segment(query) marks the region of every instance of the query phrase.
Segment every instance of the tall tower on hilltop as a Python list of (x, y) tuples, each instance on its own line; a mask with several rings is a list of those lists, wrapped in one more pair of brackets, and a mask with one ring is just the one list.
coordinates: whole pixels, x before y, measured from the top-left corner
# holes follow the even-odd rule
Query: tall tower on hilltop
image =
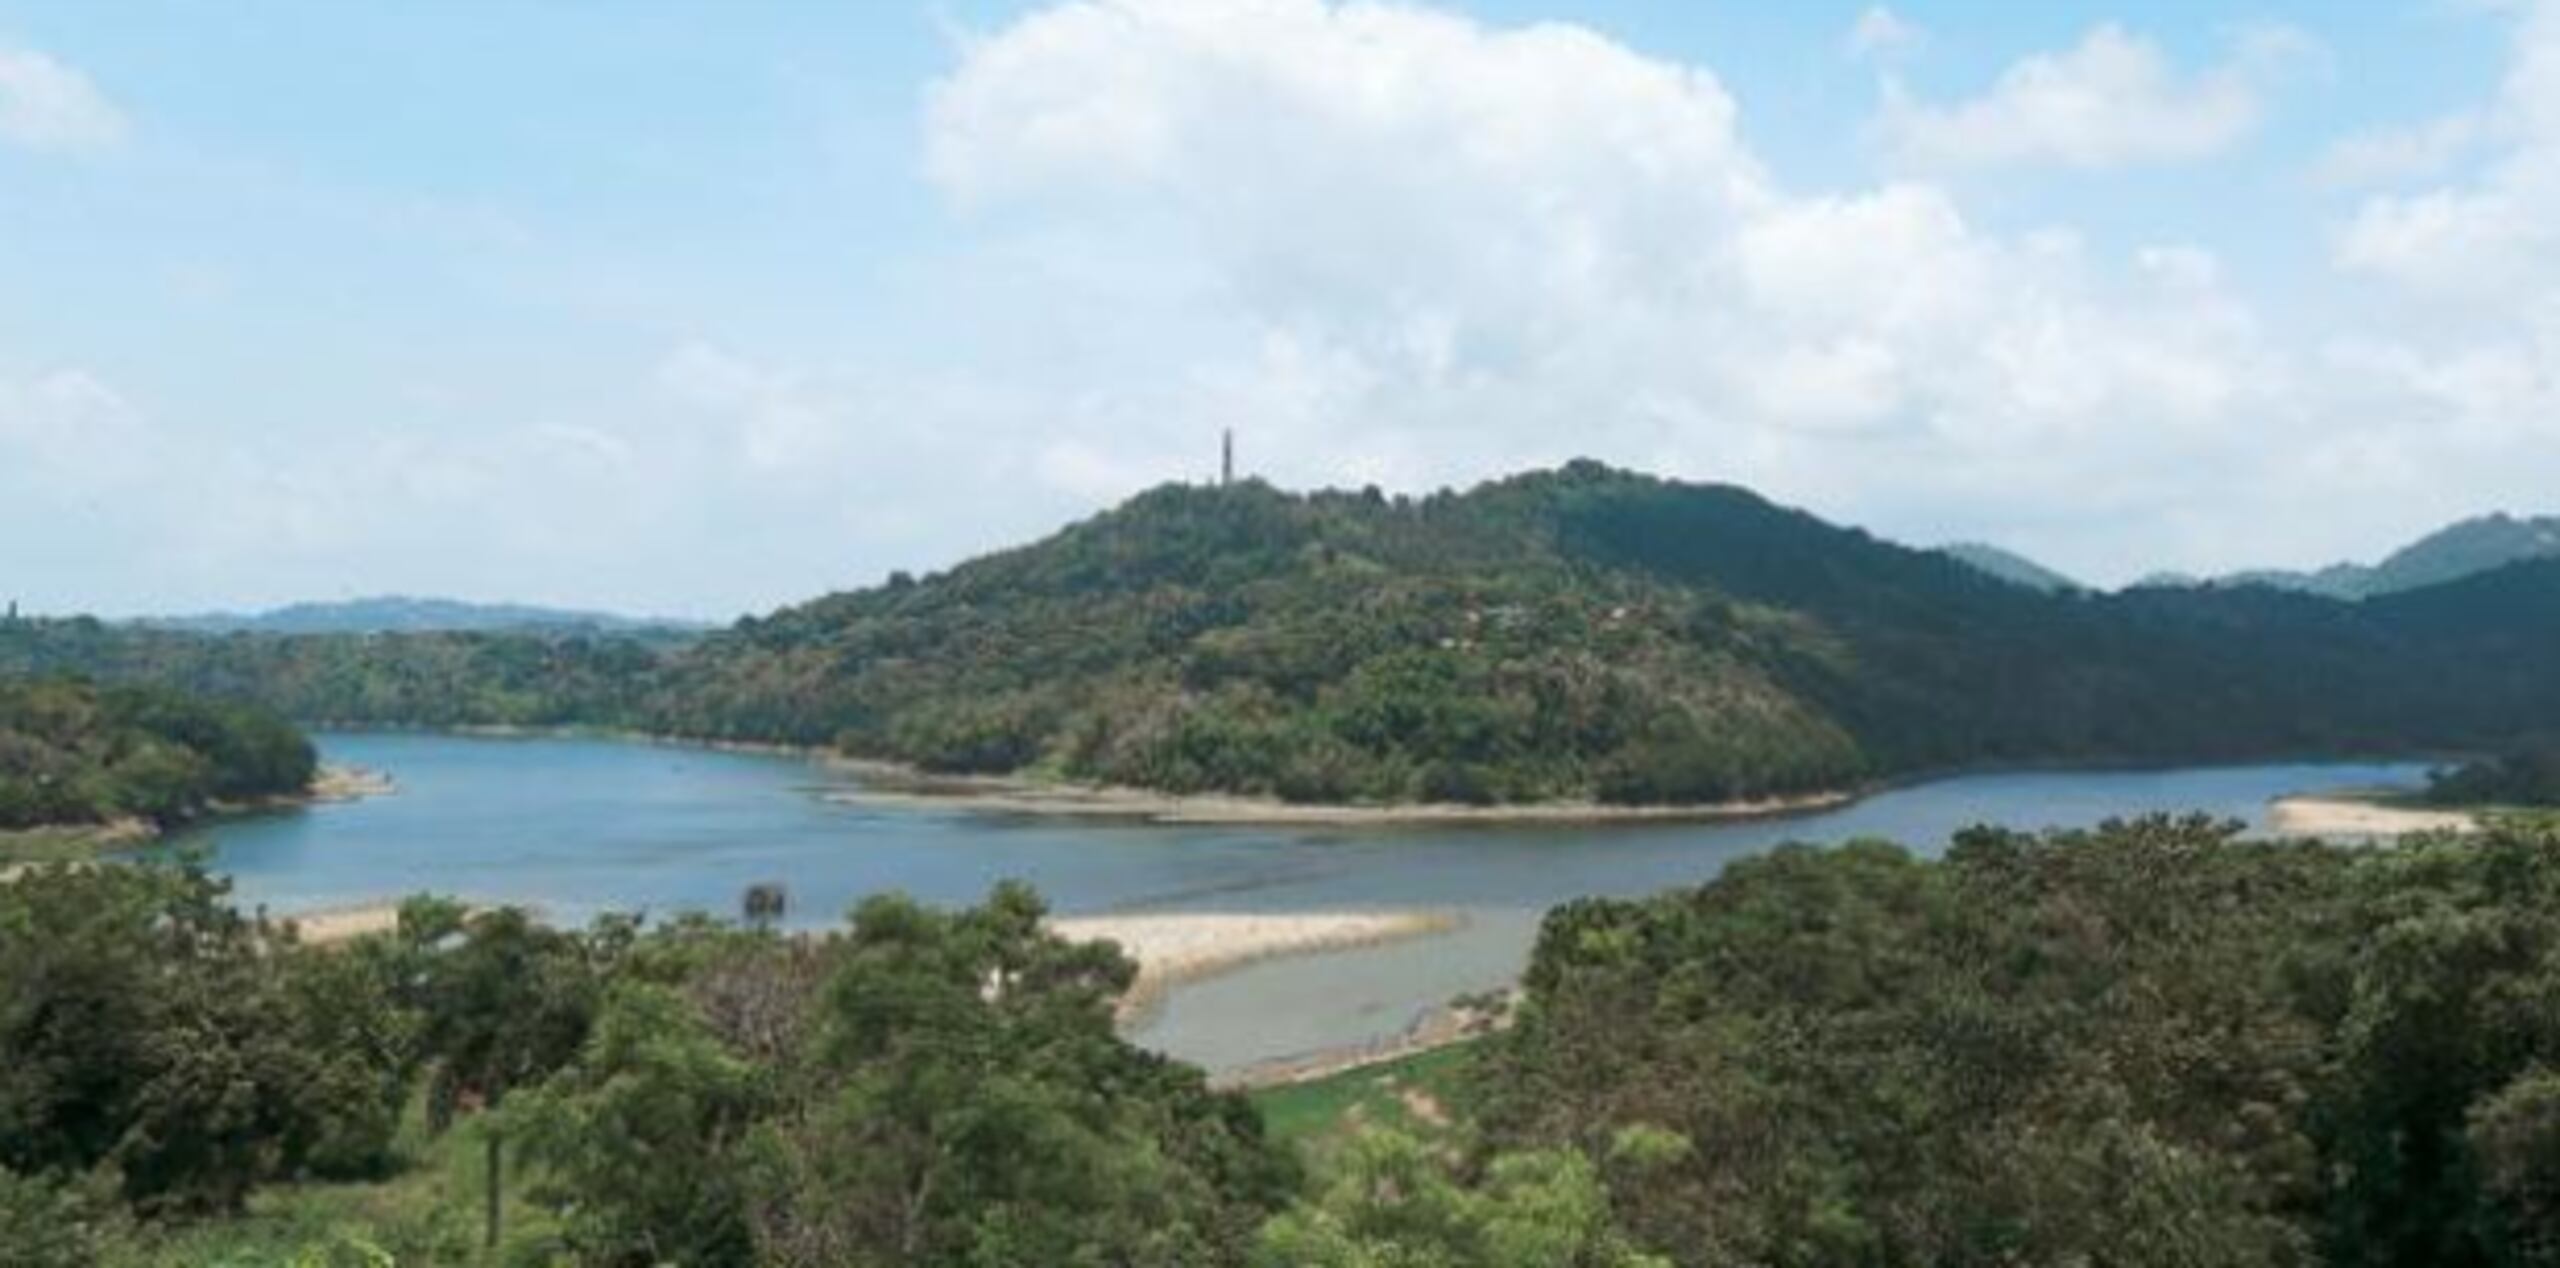
[(1233, 429), (1224, 429), (1222, 436), (1222, 460), (1220, 482), (1222, 488), (1232, 485), (1234, 477), (1234, 442)]

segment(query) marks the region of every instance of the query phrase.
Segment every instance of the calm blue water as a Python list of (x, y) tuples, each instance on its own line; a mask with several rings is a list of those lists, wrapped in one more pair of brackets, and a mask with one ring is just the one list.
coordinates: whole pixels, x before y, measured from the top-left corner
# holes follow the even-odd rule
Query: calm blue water
[(775, 880), (788, 887), (796, 925), (830, 924), (861, 895), (896, 888), (934, 902), (970, 902), (1003, 877), (1032, 881), (1062, 913), (1147, 909), (1277, 911), (1399, 906), (1458, 910), (1467, 924), (1430, 941), (1262, 965), (1184, 990), (1138, 1038), (1217, 1069), (1400, 1031), (1419, 1011), (1459, 993), (1500, 984), (1518, 971), (1544, 908), (1574, 896), (1638, 894), (1708, 879), (1727, 861), (1787, 841), (1833, 843), (1872, 835), (1933, 853), (1965, 825), (2081, 826), (2118, 814), (2197, 810), (2259, 823), (2270, 798), (2311, 788), (2418, 783), (2424, 768), (2412, 765), (2286, 765), (2143, 772), (1968, 776), (1889, 792), (1839, 810), (1781, 820), (1652, 826), (1326, 830), (1133, 825), (854, 805), (825, 798), (853, 786), (847, 776), (795, 759), (596, 740), (328, 733), (318, 738), (326, 760), (385, 770), (400, 784), (397, 796), (215, 825), (192, 835), (234, 879), (240, 899), (286, 912), (365, 903), (419, 891), (535, 906), (557, 922), (581, 922), (604, 910), (733, 912), (745, 886)]

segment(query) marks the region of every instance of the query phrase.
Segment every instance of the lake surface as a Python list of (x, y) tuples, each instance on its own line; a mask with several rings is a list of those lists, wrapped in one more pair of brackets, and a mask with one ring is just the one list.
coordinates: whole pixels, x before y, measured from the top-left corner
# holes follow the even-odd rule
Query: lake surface
[(1522, 967), (1542, 911), (1573, 896), (1641, 894), (1707, 880), (1728, 861), (1785, 842), (1884, 837), (1933, 854), (1966, 825), (2088, 826), (2110, 816), (2195, 809), (2260, 825), (2271, 798), (2308, 789), (2420, 783), (2422, 765), (2278, 765), (2161, 771), (1976, 775), (1898, 789), (1840, 809), (1782, 819), (1679, 825), (1359, 828), (1162, 826), (850, 804), (826, 796), (858, 787), (851, 776), (799, 759), (605, 740), (326, 733), (317, 738), (326, 761), (385, 770), (400, 786), (395, 796), (218, 824), (190, 834), (235, 881), (238, 898), (286, 913), (362, 904), (422, 891), (537, 907), (552, 920), (575, 924), (607, 910), (734, 912), (746, 886), (775, 880), (787, 886), (795, 925), (829, 925), (863, 894), (899, 889), (934, 903), (969, 903), (1004, 877), (1035, 883), (1061, 913), (1429, 908), (1462, 914), (1458, 931), (1421, 942), (1265, 963), (1184, 989), (1135, 1038), (1216, 1070), (1394, 1035), (1435, 1003), (1507, 982)]

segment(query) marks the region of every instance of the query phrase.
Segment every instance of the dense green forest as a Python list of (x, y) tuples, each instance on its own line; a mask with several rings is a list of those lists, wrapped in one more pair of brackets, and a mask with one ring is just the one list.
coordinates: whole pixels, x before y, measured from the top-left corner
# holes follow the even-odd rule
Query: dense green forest
[(1550, 913), (1532, 963), (1518, 1025), (1486, 1054), (1477, 1109), (1483, 1149), (1572, 1148), (1595, 1160), (1626, 1234), (1683, 1265), (1979, 1264), (2524, 1265), (2560, 1258), (2560, 833), (2510, 826), (2481, 841), (2421, 840), (2375, 850), (2239, 841), (2227, 826), (2159, 819), (2048, 838), (1978, 829), (1933, 863), (1880, 843), (1824, 852), (1795, 848), (1735, 864), (1711, 884), (1642, 901), (1587, 901)]
[(2545, 736), (2519, 743), (2506, 749), (2431, 775), (2425, 799), (2439, 805), (2541, 808), (2560, 808), (2560, 740)]
[(161, 688), (134, 686), (97, 687), (81, 681), (0, 679), (0, 830), (101, 823), (133, 816), (168, 825), (200, 814), (216, 803), (298, 793), (308, 786), (316, 769), (313, 748), (296, 729), (264, 711), (244, 705), (201, 701)]
[[(1511, 1029), (1478, 1040), (1438, 1082), (1448, 1116), (1428, 1139), (1350, 1122), (1320, 1149), (1284, 1147), (1246, 1100), (1114, 1036), (1112, 1004), (1133, 973), (1116, 950), (1046, 936), (1037, 897), (1014, 885), (961, 912), (874, 898), (831, 935), (796, 938), (694, 918), (555, 931), (515, 913), (413, 899), (394, 932), (323, 950), (226, 905), (221, 883), (182, 867), (47, 868), (0, 891), (0, 1262), (37, 1268), (98, 1264), (1252, 1265), (1256, 1268), (1662, 1268), (1669, 1265), (2074, 1264), (2531, 1266), (2560, 1256), (2560, 830), (2523, 823), (2376, 848), (2244, 841), (2212, 821), (2157, 818), (2049, 837), (1975, 829), (1934, 862), (1882, 843), (1780, 850), (1654, 899), (1573, 902), (1548, 914)], [(471, 1185), (309, 1226), (248, 1217), (267, 1192), (411, 1193), (409, 1171), (442, 1167)], [(504, 1196), (494, 1253), (478, 1183)]]
[(1017, 772), (1179, 791), (1222, 790), (1318, 801), (1701, 801), (1790, 793), (1945, 767), (2031, 763), (2185, 761), (2486, 748), (2560, 716), (2560, 560), (2546, 559), (2356, 603), (2259, 587), (2044, 593), (2001, 582), (1946, 555), (1896, 546), (1725, 486), (1674, 483), (1580, 463), (1427, 498), (1167, 485), (1037, 543), (926, 577), (830, 596), (691, 641), (487, 634), (206, 638), (58, 620), (0, 626), (0, 669), (74, 671), (256, 701), (308, 721), (418, 725), (585, 723), (704, 738), (824, 745), (950, 772)]

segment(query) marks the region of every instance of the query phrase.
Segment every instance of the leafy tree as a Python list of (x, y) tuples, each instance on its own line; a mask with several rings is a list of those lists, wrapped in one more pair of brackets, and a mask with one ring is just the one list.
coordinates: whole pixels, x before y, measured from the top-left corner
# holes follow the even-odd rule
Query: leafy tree
[(2546, 737), (2521, 743), (2505, 751), (2432, 774), (2426, 799), (2437, 804), (2467, 806), (2560, 807), (2560, 741)]
[[(619, 946), (628, 927), (608, 925), (594, 939), (540, 925), (521, 909), (503, 908), (461, 916), (458, 933), (443, 932), (458, 916), (449, 905), (414, 904), (402, 912), (404, 937), (453, 941), (453, 945), (426, 959), (418, 990), (423, 1021), (418, 1042), (432, 1066), (428, 1097), (434, 1124), (441, 1129), (456, 1111), (495, 1110), (511, 1091), (539, 1083), (572, 1061), (588, 1037), (612, 951)], [(501, 1238), (500, 1201), (503, 1185), (504, 1119), (494, 1119), (485, 1127), (486, 1239), (493, 1248)]]
[(1576, 902), (1550, 914), (1527, 976), (1519, 1023), (1486, 1054), (1480, 1123), (1494, 1151), (1571, 1149), (1606, 1159), (1611, 1134), (1634, 1126), (1671, 1133), (1683, 1147), (1663, 1166), (1603, 1172), (1618, 1220), (1639, 1243), (1686, 1265), (1902, 1262), (2508, 1264), (2543, 1254), (2546, 1070), (2560, 1050), (2560, 832), (2510, 823), (2479, 839), (2421, 838), (2379, 851), (2238, 840), (2235, 825), (2158, 818), (2044, 837), (1984, 829), (1964, 834), (1938, 863), (1872, 842), (1828, 851), (1788, 849), (1731, 866), (1712, 884), (1639, 902)]
[[(697, 933), (689, 951), (615, 988), (576, 1065), (510, 1113), (571, 1218), (575, 1253), (595, 1263), (958, 1264), (1211, 1264), (1240, 1262), (1255, 1227), (1285, 1199), (1294, 1175), (1240, 1098), (1210, 1093), (1197, 1072), (1127, 1046), (1113, 1031), (1113, 1006), (1134, 970), (1113, 948), (1065, 943), (1041, 930), (1042, 905), (1026, 888), (1003, 886), (980, 908), (945, 914), (893, 897), (864, 902), (846, 931), (817, 945), (754, 934)], [(654, 963), (645, 944), (630, 963)]]
[(2478, 1161), (2482, 1185), (2495, 1207), (2496, 1238), (2512, 1263), (2531, 1265), (2560, 1264), (2560, 1074), (2543, 1065), (2519, 1076), (2470, 1111), (2469, 1146)]
[(80, 1187), (53, 1183), (0, 1168), (0, 1260), (16, 1268), (88, 1268), (100, 1262), (114, 1221), (107, 1202)]
[(745, 1137), (774, 1103), (779, 1070), (729, 1050), (677, 990), (635, 980), (612, 987), (577, 1065), (512, 1110), (527, 1154), (547, 1167), (546, 1191), (566, 1196), (571, 1242), (587, 1262), (607, 1264), (746, 1264), (755, 1262)]
[(54, 867), (0, 885), (0, 1052), (0, 1166), (25, 1174), (113, 1172), (123, 1195), (148, 1213), (232, 1210), (259, 1179), (298, 1171), (379, 1128), (379, 1086), (364, 1080), (351, 1090), (339, 1072), (351, 1057), (344, 1034), (309, 1008), (315, 965), (283, 929), (229, 908), (223, 883), (190, 866)]
[(1272, 1219), (1261, 1235), (1255, 1262), (1275, 1268), (1656, 1268), (1669, 1262), (1637, 1252), (1612, 1226), (1608, 1196), (1594, 1167), (1580, 1153), (1553, 1151), (1506, 1155), (1491, 1160), (1478, 1187), (1461, 1185), (1439, 1153), (1407, 1136), (1380, 1128), (1356, 1136), (1315, 1198)]

